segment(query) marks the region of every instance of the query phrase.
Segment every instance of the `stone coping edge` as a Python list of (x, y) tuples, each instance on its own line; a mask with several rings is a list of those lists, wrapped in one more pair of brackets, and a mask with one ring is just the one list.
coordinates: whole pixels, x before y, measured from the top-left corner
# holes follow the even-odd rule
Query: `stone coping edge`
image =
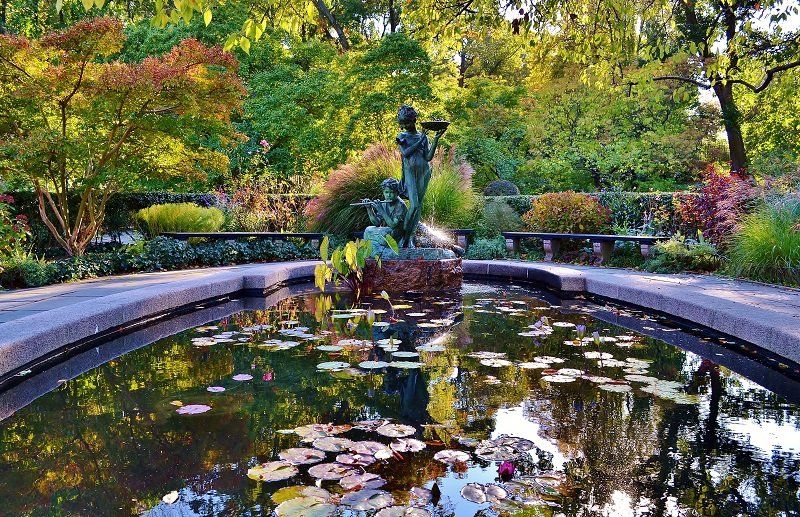
[(587, 294), (652, 310), (726, 334), (750, 343), (795, 363), (800, 363), (800, 325), (797, 320), (772, 311), (707, 295), (680, 285), (672, 286), (666, 285), (655, 287), (649, 283), (637, 281), (637, 275), (631, 275), (630, 281), (621, 281), (619, 276), (612, 276), (601, 270), (579, 270), (547, 263), (499, 261), (464, 261), (464, 274), (471, 277), (491, 276), (497, 278), (538, 283), (567, 294)]
[[(280, 284), (313, 278), (314, 261), (303, 261), (266, 264), (241, 270), (222, 271), (201, 277), (174, 281), (127, 291), (59, 308), (0, 324), (0, 377), (54, 352), (65, 345), (77, 342), (106, 331), (187, 305), (244, 291), (266, 291)], [(495, 278), (534, 283), (570, 295), (584, 293), (657, 311), (739, 338), (796, 363), (800, 363), (800, 327), (786, 316), (743, 304), (711, 297), (676, 286), (664, 286), (654, 290), (652, 285), (630, 281), (621, 282), (619, 278), (588, 270), (579, 270), (552, 264), (528, 262), (463, 260), (464, 276), (476, 278)]]
[(242, 292), (261, 292), (285, 283), (313, 278), (313, 273), (316, 262), (304, 261), (287, 263), (273, 263), (241, 270), (225, 271), (200, 277), (174, 281), (126, 291), (46, 311), (0, 324), (0, 377), (13, 372), (68, 345), (123, 326), (129, 323), (156, 316), (183, 306)]

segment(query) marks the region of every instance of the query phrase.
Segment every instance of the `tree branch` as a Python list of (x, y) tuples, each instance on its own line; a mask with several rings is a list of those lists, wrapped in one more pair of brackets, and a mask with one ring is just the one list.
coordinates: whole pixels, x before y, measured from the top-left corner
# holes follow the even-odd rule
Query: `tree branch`
[(760, 85), (756, 86), (743, 79), (733, 79), (728, 82), (745, 86), (755, 93), (759, 93), (767, 88), (774, 78), (775, 74), (800, 66), (800, 60), (791, 62), (771, 68), (765, 71), (765, 76)]
[(677, 81), (689, 83), (703, 89), (710, 89), (712, 86), (712, 84), (708, 84), (694, 79), (680, 76), (667, 75), (665, 76), (658, 76), (653, 78), (654, 82), (655, 81), (676, 80)]

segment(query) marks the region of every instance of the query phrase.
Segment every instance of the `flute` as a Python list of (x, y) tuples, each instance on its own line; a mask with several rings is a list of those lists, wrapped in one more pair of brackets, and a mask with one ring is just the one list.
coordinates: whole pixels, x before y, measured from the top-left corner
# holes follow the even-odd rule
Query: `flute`
[(354, 203), (352, 203), (348, 206), (368, 206), (374, 203), (390, 203), (390, 201), (384, 200), (376, 200), (372, 201), (365, 201)]

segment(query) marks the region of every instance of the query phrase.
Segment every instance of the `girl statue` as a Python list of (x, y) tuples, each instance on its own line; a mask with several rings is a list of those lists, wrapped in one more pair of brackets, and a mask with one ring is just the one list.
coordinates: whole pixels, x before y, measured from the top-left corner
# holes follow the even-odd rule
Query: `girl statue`
[(401, 186), (409, 202), (408, 210), (405, 217), (402, 247), (413, 247), (413, 238), (421, 217), (422, 203), (431, 175), (431, 169), (429, 163), (433, 158), (440, 138), (446, 129), (438, 130), (430, 143), (425, 132), (418, 132), (416, 128), (418, 113), (412, 106), (402, 105), (398, 112), (398, 124), (403, 131), (396, 138), (402, 157), (402, 169)]

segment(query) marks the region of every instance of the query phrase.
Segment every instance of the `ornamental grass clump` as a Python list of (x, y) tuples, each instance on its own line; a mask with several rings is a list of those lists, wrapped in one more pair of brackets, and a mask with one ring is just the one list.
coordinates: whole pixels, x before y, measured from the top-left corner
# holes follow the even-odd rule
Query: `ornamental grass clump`
[(191, 203), (177, 203), (156, 205), (141, 209), (137, 214), (137, 220), (140, 224), (144, 233), (152, 238), (165, 232), (214, 232), (219, 231), (225, 220), (224, 214), (218, 208), (204, 208)]
[(594, 197), (584, 194), (571, 191), (544, 194), (533, 201), (531, 210), (523, 215), (523, 220), (529, 230), (533, 231), (555, 233), (602, 233), (610, 230), (611, 215), (610, 210), (599, 203)]
[[(374, 144), (366, 150), (361, 158), (351, 163), (342, 165), (330, 173), (329, 177), (321, 189), (321, 194), (309, 202), (305, 210), (305, 215), (312, 230), (328, 232), (335, 235), (349, 237), (353, 232), (360, 231), (371, 224), (363, 206), (349, 206), (365, 198), (376, 199), (381, 197), (381, 182), (387, 178), (401, 179), (401, 166), (400, 153), (382, 144)], [(423, 221), (445, 228), (463, 227), (472, 225), (481, 207), (480, 197), (472, 190), (472, 167), (455, 157), (455, 152), (438, 152), (432, 163), (432, 176), (423, 203)]]
[(800, 197), (796, 195), (771, 202), (744, 218), (737, 233), (732, 240), (727, 270), (731, 275), (762, 281), (796, 286), (800, 284)]

